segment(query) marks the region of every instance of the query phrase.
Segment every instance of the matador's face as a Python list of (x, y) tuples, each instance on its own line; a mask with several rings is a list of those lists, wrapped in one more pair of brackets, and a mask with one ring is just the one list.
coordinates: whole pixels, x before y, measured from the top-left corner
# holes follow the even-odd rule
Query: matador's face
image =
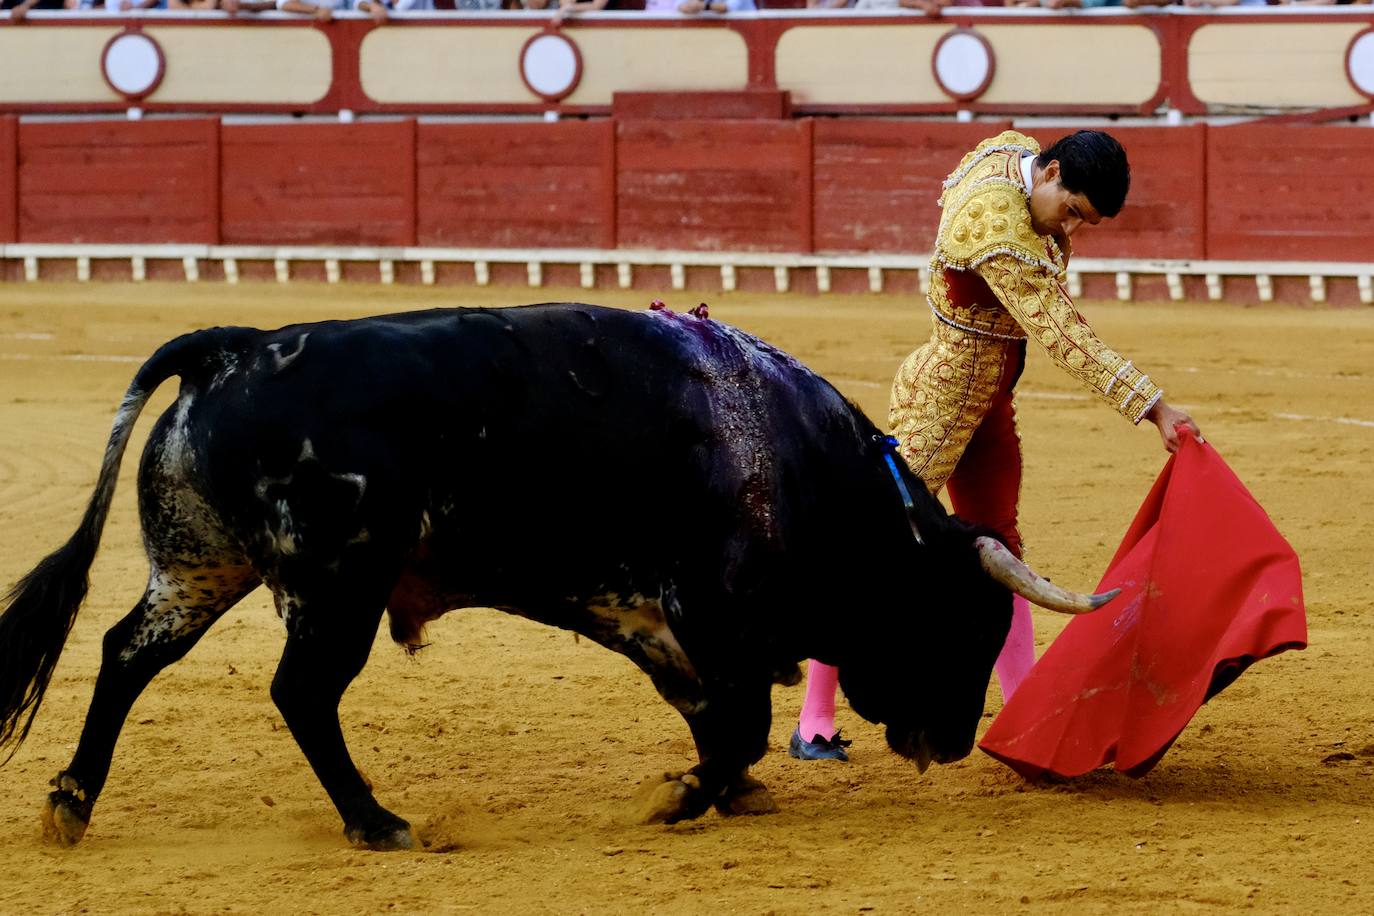
[(1059, 160), (1051, 160), (1045, 167), (1034, 167), (1029, 205), (1032, 221), (1032, 227), (1037, 234), (1053, 236), (1059, 239), (1067, 239), (1085, 223), (1096, 225), (1103, 219), (1086, 195), (1081, 192), (1071, 192), (1062, 185)]

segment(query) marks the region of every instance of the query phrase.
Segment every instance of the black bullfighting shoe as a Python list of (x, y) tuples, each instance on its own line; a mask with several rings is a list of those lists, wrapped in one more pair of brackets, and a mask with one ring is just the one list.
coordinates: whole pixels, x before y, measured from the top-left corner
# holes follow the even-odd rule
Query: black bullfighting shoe
[(849, 761), (845, 748), (851, 745), (852, 741), (841, 738), (838, 729), (832, 738), (828, 740), (818, 734), (814, 735), (812, 741), (802, 740), (799, 730), (795, 729), (789, 744), (789, 756), (802, 760), (811, 760), (832, 759), (842, 761)]

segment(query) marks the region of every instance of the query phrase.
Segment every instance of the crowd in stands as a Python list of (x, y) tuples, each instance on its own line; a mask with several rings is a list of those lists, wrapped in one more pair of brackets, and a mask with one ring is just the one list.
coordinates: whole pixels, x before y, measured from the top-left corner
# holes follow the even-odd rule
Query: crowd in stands
[(756, 4), (755, 0), (0, 0), (0, 9), (7, 10), (12, 21), (20, 21), (31, 10), (59, 10), (123, 14), (148, 9), (187, 11), (202, 10), (219, 10), (233, 14), (274, 10), (311, 16), (320, 21), (329, 21), (336, 11), (363, 11), (377, 21), (384, 21), (390, 12), (533, 10), (550, 12), (560, 19), (582, 13), (606, 10), (639, 10), (660, 13), (678, 12), (685, 14), (753, 11), (768, 3)]
[(391, 11), (492, 11), (505, 9), (549, 11), (557, 20), (587, 12), (607, 10), (642, 10), (655, 13), (720, 14), (764, 8), (771, 9), (809, 8), (831, 10), (885, 10), (910, 9), (937, 16), (944, 8), (979, 6), (1062, 9), (1118, 7), (1138, 8), (1176, 5), (1197, 8), (1276, 5), (1299, 6), (1324, 6), (1374, 3), (1374, 0), (0, 0), (0, 9), (8, 10), (12, 21), (21, 21), (30, 10), (104, 11), (117, 14), (149, 9), (194, 10), (219, 10), (234, 14), (276, 10), (308, 16), (328, 22), (336, 12), (350, 10), (366, 13), (379, 22), (386, 20)]

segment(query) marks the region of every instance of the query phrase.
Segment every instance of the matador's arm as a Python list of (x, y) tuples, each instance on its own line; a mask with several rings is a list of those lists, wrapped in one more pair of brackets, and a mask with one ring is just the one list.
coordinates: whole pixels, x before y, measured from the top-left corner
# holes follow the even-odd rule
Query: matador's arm
[(1162, 396), (1162, 390), (1124, 358), (1101, 341), (1074, 307), (1062, 286), (1045, 266), (1029, 264), (1009, 254), (997, 254), (979, 263), (976, 269), (1000, 301), (1033, 340), (1043, 348), (1059, 367), (1078, 379), (1133, 423), (1139, 423)]

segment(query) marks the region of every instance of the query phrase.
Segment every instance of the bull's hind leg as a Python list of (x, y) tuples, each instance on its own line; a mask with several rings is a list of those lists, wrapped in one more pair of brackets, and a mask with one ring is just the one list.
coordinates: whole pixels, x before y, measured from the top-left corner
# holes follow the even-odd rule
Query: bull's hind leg
[(136, 699), (162, 669), (184, 657), (218, 618), (258, 584), (257, 574), (247, 566), (212, 566), (152, 570), (146, 593), (130, 613), (105, 633), (100, 671), (78, 746), (69, 766), (56, 777), (43, 814), (44, 834), (50, 841), (65, 845), (78, 843), (87, 828), (93, 807), (106, 781), (117, 739)]
[(413, 848), (414, 838), (408, 823), (381, 806), (352, 761), (341, 730), (338, 709), (342, 694), (366, 663), (382, 612), (385, 592), (369, 595), (370, 589), (351, 587), (341, 581), (297, 590), (277, 588), (277, 601), (287, 625), (288, 640), (271, 688), (272, 696), (292, 734), (342, 818), (346, 837), (354, 844), (380, 850)]

